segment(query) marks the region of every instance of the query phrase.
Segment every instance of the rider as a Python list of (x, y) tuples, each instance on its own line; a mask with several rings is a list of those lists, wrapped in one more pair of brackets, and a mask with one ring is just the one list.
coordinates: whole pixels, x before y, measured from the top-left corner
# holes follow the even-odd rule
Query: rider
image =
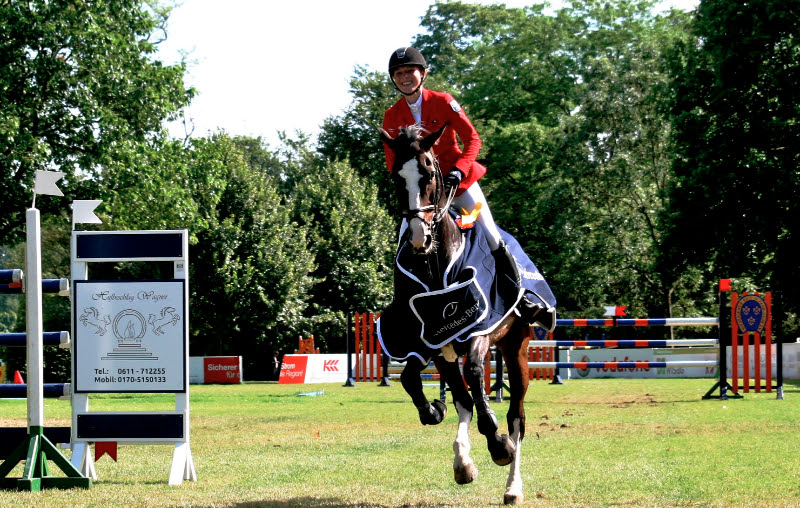
[[(453, 205), (472, 211), (477, 203), (482, 203), (478, 219), (482, 226), (496, 264), (501, 296), (516, 300), (520, 293), (521, 281), (516, 262), (500, 235), (478, 181), (488, 170), (476, 160), (481, 146), (481, 140), (476, 130), (459, 104), (449, 93), (436, 92), (423, 87), (428, 65), (420, 51), (412, 47), (401, 47), (391, 54), (388, 70), (396, 89), (405, 96), (384, 112), (383, 127), (392, 137), (397, 136), (400, 128), (416, 124), (422, 127), (426, 133), (435, 132), (443, 126), (447, 126), (433, 149), (442, 170), (446, 190), (457, 188)], [(523, 296), (518, 308), (528, 323), (538, 322), (550, 330), (554, 322), (554, 316), (539, 305), (532, 302)], [(387, 166), (391, 172), (394, 160), (394, 153), (388, 146), (384, 146)], [(458, 145), (456, 134), (463, 144), (463, 151)]]

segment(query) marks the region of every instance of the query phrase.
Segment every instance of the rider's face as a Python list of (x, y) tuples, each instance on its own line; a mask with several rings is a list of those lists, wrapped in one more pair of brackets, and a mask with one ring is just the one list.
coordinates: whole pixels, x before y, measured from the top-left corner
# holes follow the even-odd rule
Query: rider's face
[(412, 93), (421, 85), (424, 75), (424, 71), (418, 66), (401, 66), (395, 70), (392, 76), (396, 85), (403, 93), (408, 94)]

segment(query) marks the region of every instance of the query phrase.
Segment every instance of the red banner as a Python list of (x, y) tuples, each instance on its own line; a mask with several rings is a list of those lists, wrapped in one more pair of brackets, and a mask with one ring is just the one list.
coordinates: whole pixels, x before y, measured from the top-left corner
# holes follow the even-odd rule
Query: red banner
[(304, 355), (286, 355), (283, 360), (280, 373), (279, 382), (281, 384), (287, 384), (296, 383), (301, 384), (305, 382), (306, 370), (307, 368), (308, 356)]
[(205, 383), (217, 383), (238, 384), (242, 382), (240, 359), (237, 355), (232, 357), (208, 357), (204, 358), (204, 379)]

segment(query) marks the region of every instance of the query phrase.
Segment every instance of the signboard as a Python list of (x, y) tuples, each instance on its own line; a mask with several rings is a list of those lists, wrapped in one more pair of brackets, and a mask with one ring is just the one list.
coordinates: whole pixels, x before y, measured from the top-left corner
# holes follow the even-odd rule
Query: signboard
[(79, 393), (124, 392), (186, 392), (186, 370), (185, 359), (186, 346), (185, 323), (187, 315), (183, 280), (133, 281), (102, 281), (74, 280), (74, 286), (74, 392)]
[(240, 356), (230, 356), (228, 357), (207, 357), (203, 358), (204, 368), (204, 383), (241, 383), (242, 363)]
[[(717, 348), (677, 348), (627, 349), (594, 349), (569, 351), (569, 361), (580, 362), (635, 362), (710, 361), (717, 360), (718, 352)], [(704, 366), (700, 367), (674, 366), (670, 367), (630, 367), (626, 368), (616, 367), (581, 369), (569, 369), (569, 378), (603, 378), (607, 377), (620, 378), (682, 378), (689, 377), (706, 378), (718, 376), (717, 367)]]
[(279, 380), (279, 384), (298, 383), (324, 383), (345, 382), (347, 378), (347, 354), (298, 354), (296, 355), (284, 355)]
[(308, 358), (309, 355), (285, 355), (282, 362), (279, 378), (279, 384), (304, 383), (307, 366)]
[(208, 357), (189, 357), (189, 379), (191, 384), (217, 383), (222, 384), (241, 384), (243, 379), (242, 356), (210, 356)]

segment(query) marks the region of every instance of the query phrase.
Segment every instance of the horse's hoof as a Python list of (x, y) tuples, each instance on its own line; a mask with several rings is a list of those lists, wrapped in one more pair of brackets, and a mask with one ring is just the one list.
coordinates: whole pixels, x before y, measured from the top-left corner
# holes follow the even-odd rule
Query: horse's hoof
[(424, 425), (436, 425), (442, 422), (446, 416), (447, 412), (447, 408), (445, 404), (439, 400), (435, 400), (431, 403), (423, 408), (419, 408), (419, 412), (420, 422)]
[(478, 471), (473, 462), (459, 467), (454, 467), (454, 478), (456, 483), (461, 485), (470, 483), (476, 479), (478, 475)]
[(500, 466), (505, 466), (511, 463), (514, 459), (516, 448), (512, 440), (505, 433), (497, 437), (496, 441), (490, 443), (489, 450), (493, 461)]
[(518, 505), (523, 504), (524, 500), (524, 496), (521, 492), (519, 493), (504, 493), (504, 505)]

